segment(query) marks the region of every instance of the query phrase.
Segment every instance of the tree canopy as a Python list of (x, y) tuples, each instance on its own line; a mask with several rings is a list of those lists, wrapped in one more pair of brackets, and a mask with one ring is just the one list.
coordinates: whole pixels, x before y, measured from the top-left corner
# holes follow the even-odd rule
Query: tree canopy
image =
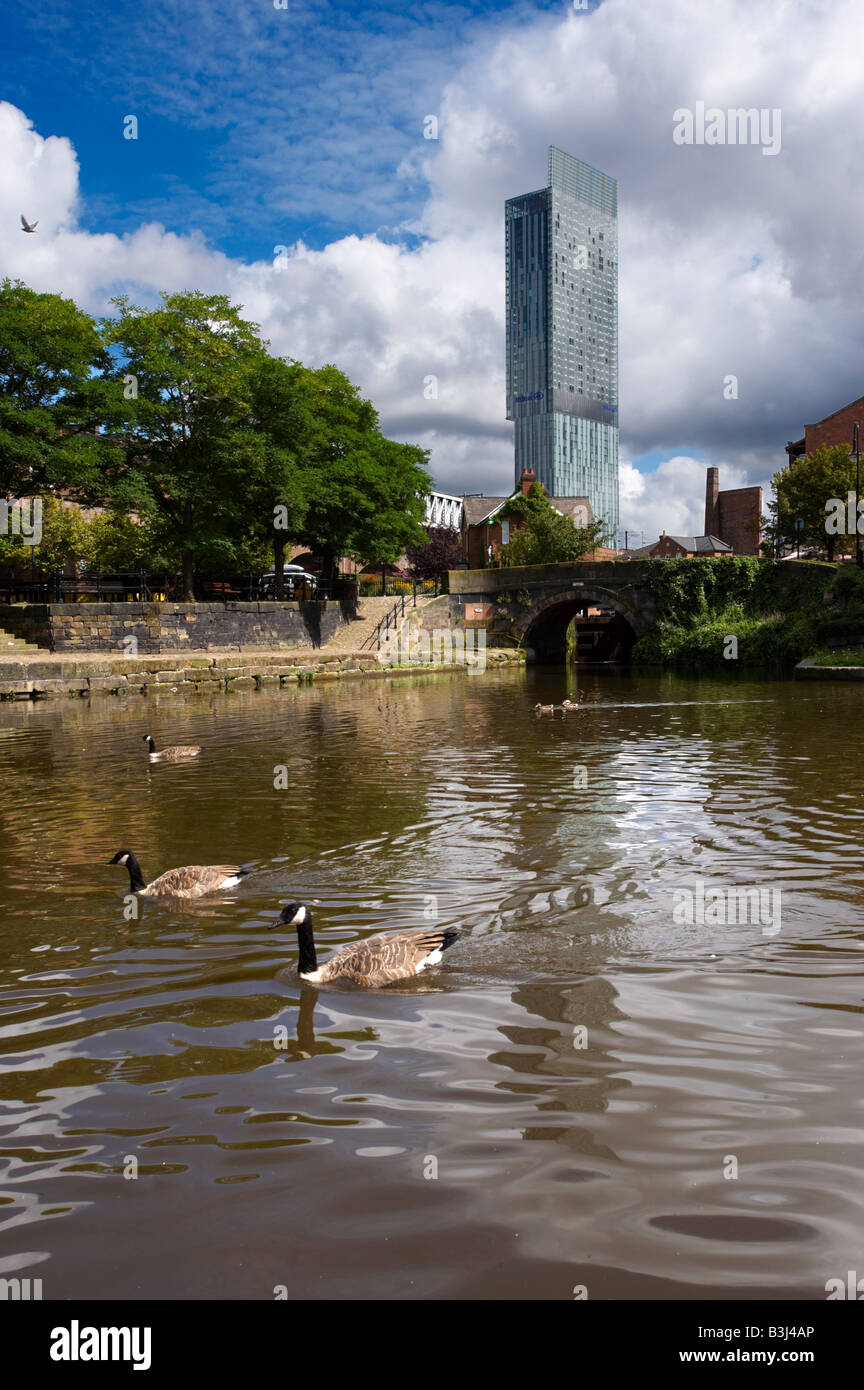
[(436, 579), (446, 572), (456, 567), (462, 557), (462, 545), (459, 533), (447, 527), (431, 527), (425, 527), (425, 544), (407, 547), (407, 557), (413, 574), (419, 579)]
[[(802, 545), (827, 551), (829, 560), (833, 560), (836, 554), (848, 552), (855, 544), (854, 534), (836, 533), (826, 528), (826, 504), (832, 499), (841, 499), (845, 510), (848, 493), (855, 490), (856, 468), (848, 446), (823, 446), (773, 475), (774, 496), (769, 505), (770, 518), (767, 528), (769, 538), (778, 547), (784, 542), (794, 544), (799, 536)], [(803, 523), (800, 529), (795, 525), (799, 520)]]
[(100, 376), (109, 370), (110, 361), (102, 335), (92, 318), (61, 295), (35, 292), (20, 282), (6, 278), (0, 284), (0, 495), (28, 496), (60, 484), (71, 488), (96, 479), (106, 450), (97, 435), (100, 412)]
[(272, 355), (258, 330), (227, 297), (192, 291), (163, 294), (156, 307), (140, 308), (122, 296), (113, 301), (116, 313), (97, 322), (68, 300), (6, 280), (0, 286), (0, 494), (57, 496), (106, 509), (99, 549), (111, 553), (106, 527), (119, 530), (114, 553), (143, 557), (128, 526), (135, 525), (148, 554), (182, 570), (184, 596), (191, 597), (195, 569), (275, 565), (278, 594), (286, 544), (300, 543), (323, 558), (326, 570), (333, 570), (341, 555), (393, 563), (408, 546), (422, 543), (423, 500), (430, 488), (426, 450), (384, 437), (374, 407), (335, 365), (314, 368)]
[(509, 542), (501, 547), (499, 554), (501, 563), (506, 566), (522, 566), (557, 563), (577, 560), (594, 550), (602, 541), (604, 524), (598, 521), (580, 528), (568, 517), (557, 511), (551, 503), (542, 484), (534, 482), (526, 496), (519, 492), (509, 499), (498, 511), (496, 520), (516, 519), (520, 525), (511, 529)]

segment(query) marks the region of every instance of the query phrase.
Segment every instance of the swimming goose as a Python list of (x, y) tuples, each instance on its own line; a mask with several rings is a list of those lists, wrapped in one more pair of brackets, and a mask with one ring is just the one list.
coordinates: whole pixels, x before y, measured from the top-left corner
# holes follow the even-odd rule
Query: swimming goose
[(201, 746), (183, 745), (169, 747), (157, 752), (155, 746), (155, 742), (151, 734), (143, 736), (143, 741), (149, 742), (149, 762), (175, 762), (196, 757), (201, 753)]
[(144, 878), (136, 856), (130, 850), (121, 850), (109, 861), (109, 865), (124, 864), (129, 872), (131, 890), (140, 896), (157, 897), (195, 898), (210, 892), (235, 886), (252, 871), (233, 865), (203, 866), (187, 866), (167, 871), (148, 884)]
[(415, 977), (428, 966), (439, 964), (443, 953), (461, 936), (458, 930), (452, 928), (408, 930), (387, 935), (375, 936), (343, 947), (322, 966), (318, 966), (310, 911), (306, 905), (294, 902), (283, 907), (278, 924), (296, 927), (299, 949), (298, 972), (301, 979), (314, 983), (325, 983), (337, 979), (349, 979), (364, 987), (375, 987)]

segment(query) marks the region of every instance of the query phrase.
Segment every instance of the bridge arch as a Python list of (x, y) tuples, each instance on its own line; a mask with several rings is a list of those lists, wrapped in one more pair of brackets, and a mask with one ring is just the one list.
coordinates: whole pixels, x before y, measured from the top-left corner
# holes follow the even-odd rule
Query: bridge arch
[(610, 629), (610, 651), (621, 650), (627, 656), (634, 643), (650, 628), (637, 606), (623, 597), (620, 591), (595, 584), (572, 585), (545, 593), (524, 610), (519, 626), (522, 645), (533, 654), (534, 660), (563, 662), (566, 657), (567, 630), (572, 620), (589, 608), (611, 609), (618, 617)]

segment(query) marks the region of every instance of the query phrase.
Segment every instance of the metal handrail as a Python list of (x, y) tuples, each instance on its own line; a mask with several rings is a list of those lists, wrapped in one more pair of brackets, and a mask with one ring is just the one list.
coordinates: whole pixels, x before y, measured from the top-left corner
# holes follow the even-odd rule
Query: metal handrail
[[(376, 648), (380, 648), (382, 639), (382, 627), (385, 633), (389, 631), (391, 625), (397, 627), (397, 618), (404, 615), (406, 595), (402, 594), (393, 606), (379, 622), (372, 633), (361, 645), (360, 650), (364, 650), (367, 646), (371, 646), (374, 640)], [(416, 592), (414, 602), (416, 603)]]

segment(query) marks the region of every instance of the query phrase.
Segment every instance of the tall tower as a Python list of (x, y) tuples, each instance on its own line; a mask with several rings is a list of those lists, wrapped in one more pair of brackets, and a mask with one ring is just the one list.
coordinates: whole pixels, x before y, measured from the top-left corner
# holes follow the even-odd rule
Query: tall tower
[(616, 544), (619, 518), (618, 485), (618, 320), (617, 181), (551, 145), (547, 187), (506, 201), (507, 418), (515, 422), (515, 474), (517, 485), (524, 468), (532, 469), (551, 496), (589, 496), (595, 517), (604, 521), (612, 544)]

